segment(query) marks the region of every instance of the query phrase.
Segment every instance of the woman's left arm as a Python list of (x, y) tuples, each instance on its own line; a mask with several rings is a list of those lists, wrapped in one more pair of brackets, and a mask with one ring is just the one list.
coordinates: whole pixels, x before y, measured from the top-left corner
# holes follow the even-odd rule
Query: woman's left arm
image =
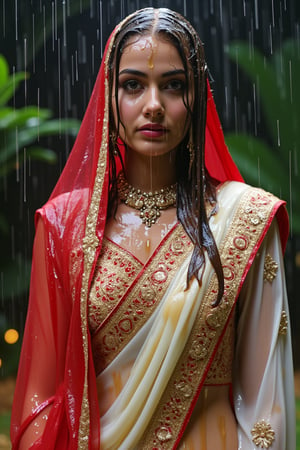
[(243, 285), (238, 304), (238, 317), (237, 334), (234, 367), (234, 383), (233, 387), (235, 412), (238, 424), (239, 450), (255, 450), (261, 448), (271, 448), (271, 450), (295, 450), (295, 407), (293, 371), (290, 328), (288, 306), (286, 291), (283, 259), (280, 239), (276, 220), (274, 220), (262, 244)]

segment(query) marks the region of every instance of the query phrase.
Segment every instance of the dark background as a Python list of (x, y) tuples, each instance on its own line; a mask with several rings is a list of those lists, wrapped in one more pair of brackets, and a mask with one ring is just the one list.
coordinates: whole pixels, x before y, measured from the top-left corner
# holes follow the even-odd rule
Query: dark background
[[(217, 106), (224, 131), (246, 131), (269, 140), (262, 116), (254, 123), (252, 111), (253, 102), (253, 90), (248, 78), (226, 57), (226, 45), (237, 39), (247, 42), (250, 50), (254, 46), (260, 49), (267, 58), (288, 38), (295, 38), (300, 43), (300, 2), (296, 0), (229, 0), (145, 1), (53, 0), (0, 0), (0, 52), (9, 62), (10, 72), (27, 71), (31, 76), (20, 88), (11, 103), (18, 107), (34, 104), (51, 109), (58, 118), (72, 117), (82, 119), (101, 60), (104, 45), (114, 26), (130, 12), (146, 6), (171, 7), (187, 17), (195, 27), (205, 45), (207, 63), (214, 81), (212, 85)], [(11, 225), (10, 237), (0, 240), (0, 252), (12, 259), (19, 259), (21, 269), (24, 260), (30, 259), (34, 232), (34, 211), (46, 201), (53, 188), (72, 146), (72, 139), (63, 135), (47, 139), (46, 144), (57, 152), (58, 162), (55, 166), (29, 161), (18, 171), (19, 179), (14, 173), (4, 180), (5, 188), (0, 189), (0, 208), (7, 216)], [(299, 236), (292, 235), (289, 240), (286, 257), (287, 283), (292, 320), (295, 366), (300, 367), (299, 340), (299, 298), (297, 283), (300, 275), (299, 250)], [(22, 334), (27, 306), (27, 291), (20, 295), (11, 295), (8, 300), (0, 297), (0, 314), (4, 315), (8, 326), (17, 328)], [(0, 287), (6, 282), (1, 271)], [(0, 368), (0, 373), (5, 374), (4, 368)]]

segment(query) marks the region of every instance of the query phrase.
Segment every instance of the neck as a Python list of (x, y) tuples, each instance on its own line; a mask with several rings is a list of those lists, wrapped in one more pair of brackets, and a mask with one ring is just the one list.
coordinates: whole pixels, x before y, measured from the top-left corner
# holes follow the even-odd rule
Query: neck
[(176, 177), (175, 158), (176, 150), (163, 155), (157, 156), (147, 156), (128, 150), (126, 156), (125, 175), (128, 182), (137, 189), (147, 192), (150, 191), (158, 190), (176, 183)]

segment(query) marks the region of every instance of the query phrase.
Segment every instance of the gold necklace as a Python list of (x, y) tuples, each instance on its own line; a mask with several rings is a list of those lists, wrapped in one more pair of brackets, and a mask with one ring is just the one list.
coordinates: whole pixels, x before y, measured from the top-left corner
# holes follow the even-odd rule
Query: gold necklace
[(155, 224), (160, 215), (160, 211), (176, 205), (176, 195), (177, 185), (176, 183), (168, 187), (163, 188), (158, 191), (150, 192), (143, 192), (139, 189), (136, 189), (127, 182), (123, 172), (121, 172), (118, 177), (117, 183), (118, 189), (118, 193), (120, 200), (129, 206), (140, 211), (140, 217), (146, 226), (150, 227)]

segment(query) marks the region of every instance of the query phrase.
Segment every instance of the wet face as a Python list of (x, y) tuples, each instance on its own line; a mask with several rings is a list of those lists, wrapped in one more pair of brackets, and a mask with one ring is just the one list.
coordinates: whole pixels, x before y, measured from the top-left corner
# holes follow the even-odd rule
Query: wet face
[[(186, 134), (188, 126), (188, 112), (184, 101), (186, 82), (184, 67), (177, 49), (171, 43), (164, 39), (151, 36), (143, 36), (139, 38), (133, 36), (126, 45), (121, 57), (118, 78), (118, 100), (120, 120), (119, 134), (121, 138), (127, 145), (129, 151), (137, 152), (146, 156), (160, 156), (176, 149)], [(113, 97), (113, 110), (115, 123), (118, 123), (115, 100)]]

